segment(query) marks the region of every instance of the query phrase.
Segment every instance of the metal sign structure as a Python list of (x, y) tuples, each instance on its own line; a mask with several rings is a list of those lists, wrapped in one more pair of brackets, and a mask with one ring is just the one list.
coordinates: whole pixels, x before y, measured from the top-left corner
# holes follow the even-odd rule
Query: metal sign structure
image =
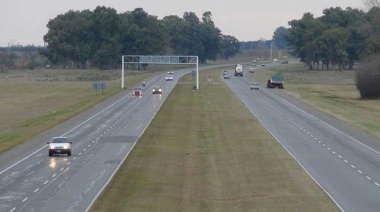
[(199, 85), (198, 56), (163, 56), (137, 55), (123, 55), (122, 58), (122, 72), (121, 87), (123, 90), (124, 86), (124, 65), (127, 64), (175, 64), (192, 65), (196, 65), (196, 88), (199, 89)]

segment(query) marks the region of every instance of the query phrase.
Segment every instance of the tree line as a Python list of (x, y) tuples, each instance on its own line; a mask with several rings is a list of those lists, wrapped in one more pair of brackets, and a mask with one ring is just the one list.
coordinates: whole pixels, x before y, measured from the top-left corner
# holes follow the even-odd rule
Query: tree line
[(201, 20), (192, 12), (185, 12), (182, 18), (174, 15), (167, 16), (160, 20), (156, 16), (150, 15), (141, 8), (119, 14), (112, 8), (99, 6), (92, 11), (88, 10), (78, 11), (69, 11), (50, 20), (47, 25), (48, 29), (47, 33), (43, 38), (47, 48), (40, 49), (40, 54), (46, 56), (52, 63), (57, 64), (74, 63), (83, 68), (90, 66), (97, 66), (103, 69), (111, 67), (116, 67), (120, 65), (121, 55), (198, 55), (200, 63), (219, 58), (229, 59), (239, 52), (239, 41), (234, 36), (221, 34), (221, 31), (217, 28), (212, 20), (212, 16), (211, 12), (204, 12)]
[(325, 9), (321, 17), (316, 18), (310, 13), (305, 13), (301, 19), (297, 20), (293, 20), (289, 22), (290, 27), (286, 35), (286, 40), (293, 50), (294, 54), (303, 62), (309, 66), (310, 70), (327, 69), (353, 69), (354, 62), (371, 55), (380, 53), (380, 7), (373, 7), (366, 12), (358, 9), (353, 9), (349, 7), (344, 10), (339, 7)]

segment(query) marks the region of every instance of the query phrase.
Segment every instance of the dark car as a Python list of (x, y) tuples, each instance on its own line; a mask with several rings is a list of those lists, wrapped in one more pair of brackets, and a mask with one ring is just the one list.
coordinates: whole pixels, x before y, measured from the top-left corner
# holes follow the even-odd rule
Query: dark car
[(134, 90), (132, 92), (132, 96), (142, 96), (142, 90), (143, 92), (142, 88), (134, 88)]
[(230, 79), (230, 75), (228, 74), (222, 76), (224, 77), (222, 78), (226, 79)]
[(152, 89), (152, 94), (162, 94), (162, 89), (158, 87), (156, 87)]

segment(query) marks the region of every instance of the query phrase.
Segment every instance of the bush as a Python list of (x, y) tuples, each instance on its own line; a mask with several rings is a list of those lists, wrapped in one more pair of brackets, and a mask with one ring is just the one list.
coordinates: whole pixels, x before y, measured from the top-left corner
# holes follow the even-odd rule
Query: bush
[(356, 72), (356, 85), (362, 98), (367, 99), (376, 99), (380, 98), (380, 54), (378, 55), (372, 56), (363, 61), (362, 65), (359, 68)]

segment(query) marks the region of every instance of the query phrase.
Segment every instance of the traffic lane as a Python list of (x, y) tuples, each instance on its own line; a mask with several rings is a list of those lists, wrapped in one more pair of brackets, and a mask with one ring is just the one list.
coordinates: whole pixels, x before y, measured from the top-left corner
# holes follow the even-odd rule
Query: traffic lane
[[(11, 168), (21, 170), (25, 169), (25, 171), (15, 171), (9, 170), (9, 173), (11, 173), (10, 177), (14, 178), (15, 172), (19, 176), (20, 180), (14, 180), (10, 184), (12, 183), (18, 187), (14, 188), (7, 184), (8, 185), (2, 189), (13, 194), (19, 194), (17, 195), (9, 195), (5, 194), (4, 196), (8, 196), (13, 197), (12, 199), (19, 202), (21, 205), (29, 200), (30, 200), (30, 195), (26, 195), (29, 193), (35, 193), (41, 188), (33, 188), (27, 189), (27, 185), (31, 186), (40, 184), (41, 185), (46, 185), (45, 182), (49, 182), (49, 176), (54, 178), (60, 173), (54, 173), (56, 169), (65, 170), (64, 165), (66, 164), (60, 163), (62, 157), (55, 157), (49, 161), (55, 161), (54, 162), (54, 168), (50, 168), (51, 162), (49, 166), (46, 162), (43, 165), (42, 162), (44, 161), (44, 157), (40, 157), (44, 154), (39, 154), (31, 159), (38, 159), (36, 162), (31, 160), (24, 161), (16, 167)], [(99, 136), (100, 138), (103, 134), (98, 135), (100, 129), (104, 130), (104, 133), (109, 131), (104, 129), (109, 125), (111, 114), (107, 112), (101, 115), (105, 116), (105, 117), (100, 116), (92, 121), (97, 123), (88, 123), (81, 128), (76, 131), (72, 132), (73, 138), (82, 142), (76, 142), (73, 149), (73, 158), (75, 158), (82, 153), (76, 151), (83, 148), (86, 152), (86, 146), (89, 147), (90, 145), (87, 136), (83, 138), (77, 138), (77, 134), (87, 134), (89, 130), (95, 134), (93, 137)], [(32, 168), (33, 164), (42, 164), (39, 168)], [(30, 184), (31, 179), (38, 179), (39, 181), (35, 183)], [(33, 169), (32, 174), (22, 174), (29, 172), (30, 169)], [(91, 126), (96, 126), (95, 129), (97, 130), (91, 130)], [(22, 168), (24, 164), (28, 168)], [(140, 101), (138, 100), (132, 99), (135, 101)], [(24, 179), (26, 175), (28, 178)], [(4, 172), (3, 175), (7, 175)], [(118, 111), (123, 111), (121, 110), (115, 110)], [(105, 120), (106, 124), (103, 123)], [(116, 115), (117, 117), (121, 115)], [(105, 119), (106, 116), (108, 119)], [(3, 178), (7, 179), (8, 177)], [(91, 136), (91, 132), (89, 135)], [(19, 190), (23, 192), (19, 192)]]
[[(232, 89), (261, 121), (300, 162), (321, 185), (346, 209), (355, 211), (364, 210), (373, 211), (374, 208), (380, 208), (379, 204), (377, 200), (379, 196), (379, 190), (377, 185), (370, 182), (368, 178), (362, 176), (358, 170), (354, 170), (350, 163), (348, 166), (343, 158), (343, 161), (335, 151), (330, 148), (321, 144), (312, 137), (310, 133), (308, 134), (295, 125), (290, 123), (286, 118), (274, 110), (267, 104), (263, 104), (255, 100), (265, 98), (258, 96), (264, 94), (261, 92), (251, 92), (242, 85), (241, 79), (235, 78), (235, 83), (228, 83)], [(352, 194), (352, 189), (357, 192)], [(303, 141), (296, 143), (296, 140)], [(362, 199), (364, 195), (367, 199)]]
[[(43, 132), (28, 141), (23, 143), (0, 155), (0, 176), (3, 171), (7, 171), (10, 167), (14, 166), (25, 160), (29, 160), (30, 157), (34, 157), (35, 155), (40, 153), (43, 148), (46, 148), (45, 145), (51, 138), (58, 135), (62, 135), (66, 134), (68, 129), (72, 129), (73, 126), (78, 126), (84, 123), (83, 119), (84, 120), (89, 120), (109, 107), (111, 107), (118, 101), (125, 96), (125, 93), (129, 93), (132, 91), (133, 85), (124, 91), (119, 93), (83, 112), (73, 117), (68, 120), (56, 125), (50, 129)], [(193, 70), (195, 70), (195, 64), (194, 67), (174, 72), (175, 79), (185, 74), (189, 73)], [(201, 70), (226, 66), (232, 66), (233, 64), (223, 64), (221, 65), (213, 65), (209, 66), (199, 67), (199, 70)], [(160, 75), (151, 77), (147, 79), (148, 85), (152, 84), (151, 82), (152, 78), (154, 82), (156, 79), (163, 80), (166, 74), (162, 74)]]
[[(103, 113), (109, 115), (108, 112), (104, 113), (104, 110), (108, 110), (109, 108), (114, 107), (114, 104), (119, 104), (119, 102), (122, 99), (118, 99), (114, 98), (115, 102), (114, 102), (107, 106), (107, 108), (99, 112), (94, 115), (90, 113), (87, 113), (88, 117), (87, 121), (81, 123), (67, 132), (63, 133), (68, 136), (71, 132), (74, 136), (81, 134), (76, 131), (76, 130), (82, 128), (84, 123), (86, 123), (90, 121), (98, 120), (99, 121), (103, 119), (98, 116)], [(30, 163), (29, 158), (33, 156), (36, 154), (42, 155), (39, 153), (42, 149), (47, 147), (43, 146), (42, 148), (20, 161), (15, 164), (14, 165), (18, 167), (24, 162), (25, 162), (27, 158)], [(80, 139), (75, 139), (81, 141), (77, 147), (73, 147), (75, 148), (81, 148), (80, 144), (81, 145), (90, 145), (92, 144), (87, 144), (89, 143), (91, 139), (87, 137), (88, 138)], [(180, 76), (177, 76), (178, 78), (174, 80), (174, 82), (169, 90), (173, 88), (175, 83)], [(12, 166), (2, 171), (9, 171), (9, 170), (14, 167)], [(24, 198), (21, 204), (20, 205), (28, 200), (28, 198)], [(187, 73), (185, 72), (187, 71), (182, 71), (180, 75)], [(74, 155), (73, 159), (74, 161), (76, 157), (74, 152), (73, 157)], [(85, 143), (84, 144), (84, 140), (87, 140), (87, 143)], [(62, 170), (65, 170), (64, 167), (61, 167)], [(71, 128), (73, 126), (69, 124), (68, 124)], [(82, 153), (78, 153), (79, 157)], [(91, 141), (95, 143), (96, 140)], [(35, 192), (39, 189), (37, 189), (33, 191)], [(87, 127), (88, 130), (91, 127)], [(102, 125), (100, 125), (97, 125), (98, 127)], [(62, 129), (59, 131), (63, 131)], [(103, 126), (107, 126), (105, 125), (103, 125)], [(101, 134), (100, 137), (102, 136)], [(72, 162), (67, 162), (70, 163)], [(43, 181), (46, 182), (48, 181)]]
[[(111, 139), (106, 135), (112, 131), (121, 132), (121, 134), (133, 135), (141, 133), (146, 122), (150, 121), (152, 114), (158, 110), (160, 104), (150, 104), (144, 101), (151, 99), (156, 100), (158, 98), (150, 98), (153, 96), (148, 94), (147, 98), (133, 97), (138, 101), (145, 102), (136, 108), (135, 106), (130, 116), (126, 118), (124, 122), (119, 125), (120, 127), (114, 130), (108, 129), (106, 134), (101, 134), (103, 138), (98, 143), (96, 147), (87, 151), (84, 148), (81, 162), (75, 163), (70, 169), (66, 170), (66, 174), (59, 175), (35, 200), (27, 205), (22, 206), (22, 209), (26, 208), (32, 208), (38, 211), (45, 211), (58, 210), (67, 211), (67, 206), (71, 204), (70, 209), (81, 211), (85, 209), (96, 193), (109, 178), (110, 174), (121, 162), (120, 156), (124, 156), (131, 147), (131, 143), (127, 143), (127, 147), (123, 146), (119, 146), (121, 142), (112, 142), (112, 137), (110, 143), (107, 140)], [(97, 154), (105, 155), (105, 158), (97, 156), (95, 161), (93, 155), (95, 150), (99, 150)], [(85, 166), (87, 171), (83, 171), (78, 165)], [(69, 196), (71, 190), (78, 195)], [(95, 171), (100, 164), (105, 164), (97, 171)], [(70, 172), (75, 173), (73, 178), (70, 177)], [(124, 136), (120, 135), (116, 137), (120, 139)], [(108, 155), (112, 155), (114, 158), (110, 159)], [(104, 147), (101, 141), (105, 141)], [(164, 101), (162, 97), (159, 101)], [(151, 105), (157, 105), (153, 108)], [(137, 116), (132, 114), (141, 114)], [(101, 150), (98, 146), (102, 146)], [(44, 205), (41, 209), (40, 205)], [(78, 152), (79, 155), (83, 152)], [(117, 145), (108, 145), (110, 144), (115, 144)]]
[[(302, 110), (288, 101), (282, 99), (272, 92), (272, 89), (262, 89), (261, 92), (256, 92), (256, 99), (261, 99), (263, 101), (277, 113), (289, 122), (288, 124), (294, 125), (302, 131), (322, 145), (326, 145), (326, 148), (334, 154), (336, 154), (339, 158), (349, 162), (356, 170), (366, 178), (370, 178), (376, 186), (379, 184), (380, 157), (379, 152), (371, 148), (368, 148), (359, 141), (351, 136), (339, 130), (322, 120)], [(239, 84), (243, 84), (246, 79), (240, 78)], [(370, 135), (369, 137), (370, 141), (372, 139)]]
[(339, 160), (348, 161), (348, 165), (352, 167), (354, 171), (360, 173), (366, 179), (370, 178), (370, 180), (374, 185), (378, 186), (380, 182), (380, 156), (378, 152), (370, 148), (368, 148), (350, 136), (344, 133), (338, 131), (330, 125), (319, 119), (304, 112), (298, 113), (299, 109), (292, 106), (289, 102), (277, 101), (271, 95), (263, 91), (262, 93), (257, 93), (258, 96), (263, 95), (268, 96), (267, 103), (272, 109), (286, 120), (288, 121), (288, 124), (294, 125), (301, 131), (309, 136), (339, 158)]

